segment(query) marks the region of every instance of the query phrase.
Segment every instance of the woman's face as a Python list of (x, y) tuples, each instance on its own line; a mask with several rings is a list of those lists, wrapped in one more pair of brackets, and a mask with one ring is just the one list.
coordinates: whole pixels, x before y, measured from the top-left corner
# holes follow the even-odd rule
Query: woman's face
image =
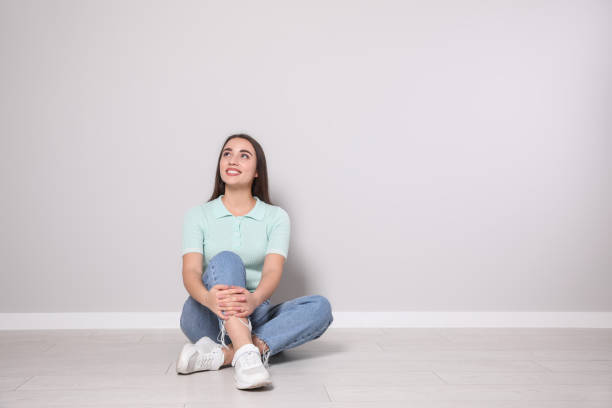
[[(223, 181), (228, 185), (238, 186), (242, 185), (249, 186), (254, 177), (258, 176), (256, 169), (256, 158), (254, 148), (248, 140), (237, 137), (228, 141), (224, 147), (221, 155), (220, 164), (220, 174)], [(235, 168), (238, 172), (227, 171)]]

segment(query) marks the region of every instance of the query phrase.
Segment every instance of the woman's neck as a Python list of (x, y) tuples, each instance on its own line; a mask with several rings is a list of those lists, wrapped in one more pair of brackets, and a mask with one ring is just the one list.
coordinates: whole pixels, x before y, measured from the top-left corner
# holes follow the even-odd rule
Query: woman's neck
[(249, 190), (245, 189), (239, 190), (235, 190), (229, 189), (226, 185), (226, 188), (222, 198), (222, 200), (227, 209), (233, 214), (237, 216), (247, 214), (253, 208), (256, 203), (256, 201)]

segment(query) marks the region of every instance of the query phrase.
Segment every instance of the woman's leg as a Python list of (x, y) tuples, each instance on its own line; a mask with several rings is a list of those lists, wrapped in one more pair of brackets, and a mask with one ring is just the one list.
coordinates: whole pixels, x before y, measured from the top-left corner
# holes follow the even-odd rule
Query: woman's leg
[[(209, 263), (202, 278), (205, 287), (209, 290), (216, 285), (220, 284), (246, 287), (246, 274), (245, 267), (239, 255), (231, 251), (222, 251), (214, 256)], [(243, 345), (251, 342), (251, 336), (247, 326), (249, 321), (245, 318), (240, 318), (232, 316), (225, 321), (217, 317), (221, 335), (219, 339), (224, 346), (226, 345), (225, 336), (226, 331), (230, 338), (232, 343), (236, 349)], [(238, 319), (242, 319), (243, 323), (239, 322)]]
[[(192, 343), (196, 343), (200, 339), (205, 336), (214, 340), (215, 342), (220, 343), (218, 339), (220, 331), (219, 328), (219, 320), (217, 316), (206, 307), (202, 305), (190, 296), (189, 296), (184, 304), (180, 320), (180, 325), (181, 329), (185, 335)], [(224, 359), (223, 366), (230, 364), (234, 354), (234, 346), (230, 343), (231, 339), (228, 335), (225, 340), (228, 344), (228, 348), (223, 348), (225, 358)], [(253, 333), (250, 340), (259, 348), (262, 354), (266, 351), (267, 347), (258, 340)]]
[[(269, 347), (269, 352), (266, 356), (266, 363), (268, 357), (286, 349), (293, 348), (312, 340), (319, 338), (327, 329), (333, 321), (331, 305), (326, 297), (319, 295), (309, 295), (300, 297), (272, 306), (268, 303), (266, 308), (258, 309), (251, 315), (253, 327), (253, 333)], [(267, 305), (264, 302), (261, 306)]]
[(198, 302), (189, 295), (183, 306), (180, 321), (180, 325), (181, 329), (187, 338), (193, 343), (197, 342), (202, 337), (206, 336), (214, 340), (218, 337), (219, 329), (217, 316), (206, 307)]
[[(240, 256), (231, 251), (222, 251), (211, 258), (211, 259), (202, 278), (205, 286), (208, 290), (218, 284), (238, 286), (244, 288), (246, 287), (246, 272), (245, 267)], [(232, 316), (225, 320), (219, 318), (210, 311), (209, 311), (218, 321), (218, 325), (220, 332), (217, 339), (223, 346), (225, 357), (224, 365), (232, 361), (235, 350), (248, 343), (254, 344), (252, 334), (248, 328), (250, 317), (246, 318), (241, 318)], [(263, 352), (263, 345), (259, 342), (255, 345)], [(231, 346), (226, 344), (231, 342)]]
[[(230, 337), (225, 335), (223, 339), (219, 339), (221, 320), (212, 311), (189, 296), (183, 307), (180, 322), (181, 329), (188, 338), (193, 343), (205, 336), (209, 337), (219, 343), (231, 343)], [(212, 258), (202, 276), (202, 280), (205, 287), (209, 290), (213, 286), (217, 284), (236, 284), (244, 282), (245, 278), (240, 279), (240, 269), (241, 259), (234, 253), (228, 251), (224, 251), (219, 253)], [(234, 277), (231, 283), (226, 277), (226, 272), (230, 271), (227, 275)], [(234, 258), (238, 257), (238, 261)]]

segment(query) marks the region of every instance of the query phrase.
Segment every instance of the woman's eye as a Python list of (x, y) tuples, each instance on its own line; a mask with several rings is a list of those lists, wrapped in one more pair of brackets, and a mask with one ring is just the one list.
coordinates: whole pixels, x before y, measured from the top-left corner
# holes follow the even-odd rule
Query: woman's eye
[[(244, 153), (241, 156), (241, 157), (250, 158), (250, 156), (248, 154)], [(224, 152), (223, 155), (224, 157), (228, 155), (227, 154), (231, 153), (229, 152)]]

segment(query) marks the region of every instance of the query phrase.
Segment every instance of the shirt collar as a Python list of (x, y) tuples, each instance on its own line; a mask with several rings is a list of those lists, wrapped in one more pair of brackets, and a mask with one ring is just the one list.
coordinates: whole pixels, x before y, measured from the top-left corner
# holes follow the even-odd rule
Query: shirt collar
[[(262, 220), (264, 216), (265, 212), (264, 203), (255, 195), (256, 203), (249, 213), (245, 214), (244, 217), (249, 217), (258, 220)], [(224, 195), (221, 195), (214, 200), (213, 213), (216, 218), (221, 218), (227, 216), (233, 216), (225, 206), (221, 198)]]

